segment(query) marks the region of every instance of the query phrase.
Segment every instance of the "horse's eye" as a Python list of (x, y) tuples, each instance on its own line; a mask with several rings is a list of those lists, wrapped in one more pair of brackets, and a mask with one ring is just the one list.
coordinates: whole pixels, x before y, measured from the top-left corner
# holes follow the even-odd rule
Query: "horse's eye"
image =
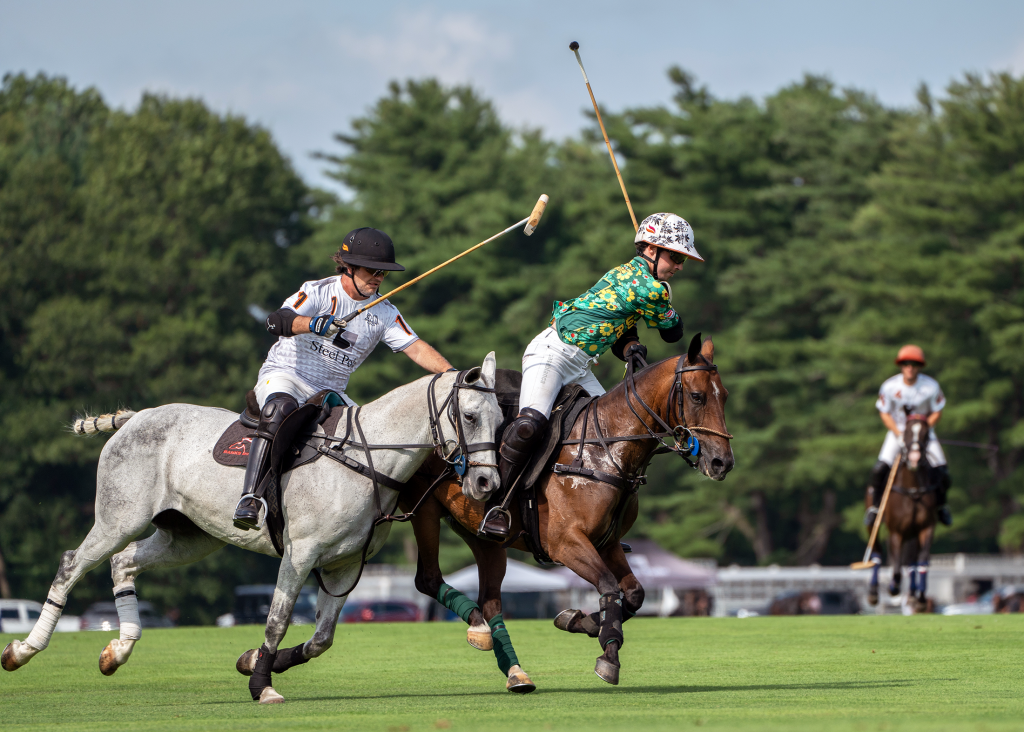
[(473, 414), (469, 413), (465, 414), (465, 420), (470, 423), (475, 423), (476, 421), (476, 416)]
[(691, 392), (690, 395), (692, 400), (697, 403), (703, 403), (703, 394), (699, 392)]

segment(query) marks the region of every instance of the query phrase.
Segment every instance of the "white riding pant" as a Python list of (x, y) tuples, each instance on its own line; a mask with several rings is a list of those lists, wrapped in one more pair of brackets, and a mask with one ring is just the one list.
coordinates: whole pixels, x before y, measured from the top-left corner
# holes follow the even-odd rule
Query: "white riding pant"
[[(888, 431), (877, 459), (891, 466), (901, 453), (902, 443), (893, 432)], [(934, 430), (930, 429), (926, 453), (928, 464), (932, 467), (937, 467), (948, 463)]]
[(520, 409), (531, 408), (549, 417), (560, 389), (566, 384), (580, 384), (592, 397), (604, 394), (605, 390), (592, 372), (591, 367), (597, 357), (589, 357), (579, 347), (563, 343), (553, 327), (549, 327), (536, 336), (527, 347), (522, 360), (522, 370), (523, 374), (519, 405)]
[[(259, 382), (253, 387), (261, 410), (265, 404), (268, 397), (275, 393), (286, 393), (294, 397), (300, 405), (320, 391), (294, 376), (283, 373), (274, 373), (266, 375), (262, 375)], [(346, 394), (340, 393), (341, 398), (350, 407), (358, 406)]]

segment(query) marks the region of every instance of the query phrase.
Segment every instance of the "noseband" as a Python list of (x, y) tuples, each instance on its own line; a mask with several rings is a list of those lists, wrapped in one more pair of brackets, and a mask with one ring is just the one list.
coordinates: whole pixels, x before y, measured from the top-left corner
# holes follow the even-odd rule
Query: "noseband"
[[(460, 371), (452, 388), (442, 403), (438, 406), (434, 386), (441, 374), (434, 375), (428, 390), (428, 404), (429, 422), (433, 444), (436, 453), (456, 474), (460, 487), (468, 467), (499, 467), (495, 464), (469, 460), (469, 454), (482, 451), (497, 451), (498, 445), (494, 442), (466, 443), (459, 397), (461, 390), (465, 389), (493, 393), (495, 389), (467, 383), (465, 379), (467, 372)], [(455, 432), (456, 440), (445, 440), (441, 428), (441, 412), (446, 412), (449, 421)], [(456, 443), (449, 449), (448, 445), (452, 442)]]

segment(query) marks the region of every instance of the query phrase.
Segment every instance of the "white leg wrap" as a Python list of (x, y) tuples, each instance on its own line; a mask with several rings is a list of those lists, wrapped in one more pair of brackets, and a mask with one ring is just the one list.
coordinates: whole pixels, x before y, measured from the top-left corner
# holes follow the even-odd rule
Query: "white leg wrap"
[[(120, 641), (141, 639), (141, 623), (138, 605), (138, 599), (134, 589), (134, 584), (115, 589), (115, 604), (118, 614), (120, 629)], [(132, 593), (118, 597), (123, 591)]]
[(56, 627), (66, 600), (66, 595), (56, 590), (51, 586), (47, 597), (47, 601), (44, 605), (37, 621), (25, 642), (32, 647), (40, 651), (45, 650)]

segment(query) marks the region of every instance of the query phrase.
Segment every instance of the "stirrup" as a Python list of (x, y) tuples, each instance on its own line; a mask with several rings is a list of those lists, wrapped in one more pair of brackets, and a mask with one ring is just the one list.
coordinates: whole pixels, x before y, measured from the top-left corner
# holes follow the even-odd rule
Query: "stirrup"
[[(262, 519), (259, 519), (255, 527), (249, 527), (243, 530), (254, 529), (258, 531), (264, 527), (269, 509), (266, 501), (263, 497), (258, 497), (252, 494), (244, 494), (238, 501), (234, 510), (237, 511), (241, 503), (247, 498), (255, 500), (262, 504), (263, 510)], [(259, 512), (257, 508), (258, 517), (259, 516)], [(236, 528), (240, 528), (236, 524)]]
[(510, 512), (499, 505), (496, 505), (489, 509), (485, 514), (480, 524), (477, 532), (477, 536), (486, 539), (504, 541), (508, 536), (497, 535), (488, 533), (485, 529), (486, 524), (493, 514), (498, 513), (504, 515), (511, 532), (511, 516)]

